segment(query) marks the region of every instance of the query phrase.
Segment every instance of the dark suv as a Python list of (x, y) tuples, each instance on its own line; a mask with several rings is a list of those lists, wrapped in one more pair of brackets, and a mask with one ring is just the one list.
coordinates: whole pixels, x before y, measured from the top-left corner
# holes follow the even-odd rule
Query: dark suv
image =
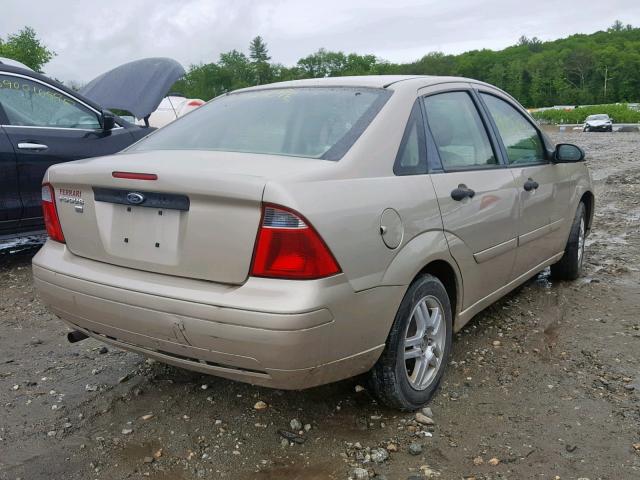
[(43, 75), (21, 68), (0, 64), (0, 243), (10, 238), (44, 230), (41, 203), (41, 184), (44, 173), (51, 164), (116, 153), (148, 134), (150, 129), (131, 124), (114, 115), (88, 99)]

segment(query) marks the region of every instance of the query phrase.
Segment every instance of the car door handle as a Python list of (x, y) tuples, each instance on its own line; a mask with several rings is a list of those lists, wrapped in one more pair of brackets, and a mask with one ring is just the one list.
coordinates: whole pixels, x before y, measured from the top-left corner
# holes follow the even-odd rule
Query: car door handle
[(469, 188), (463, 184), (459, 184), (458, 187), (451, 191), (451, 198), (456, 201), (460, 201), (466, 198), (473, 198), (475, 194), (475, 191)]
[(533, 191), (531, 190), (536, 190), (539, 186), (538, 182), (534, 181), (533, 179), (529, 178), (524, 184), (524, 190), (528, 192)]
[(28, 142), (20, 142), (22, 143), (18, 143), (18, 148), (24, 150), (39, 151), (48, 149), (48, 146), (43, 144)]

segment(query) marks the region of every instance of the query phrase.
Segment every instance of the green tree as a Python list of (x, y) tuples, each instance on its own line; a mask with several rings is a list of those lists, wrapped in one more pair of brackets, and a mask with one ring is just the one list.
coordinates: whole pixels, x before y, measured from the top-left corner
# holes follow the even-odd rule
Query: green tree
[(243, 53), (233, 49), (232, 51), (221, 54), (218, 66), (221, 70), (220, 74), (223, 81), (223, 88), (230, 90), (255, 85), (253, 69), (248, 57)]
[(0, 56), (2, 56), (16, 60), (26, 65), (36, 71), (40, 72), (43, 66), (51, 60), (55, 56), (55, 52), (46, 47), (37, 36), (35, 30), (27, 26), (22, 29), (18, 34), (10, 34), (4, 42), (0, 37)]
[(609, 27), (608, 32), (621, 32), (625, 28), (623, 23), (619, 20), (615, 20), (613, 24)]
[(272, 58), (268, 55), (268, 51), (267, 44), (263, 40), (261, 36), (256, 36), (250, 43), (250, 48), (249, 46), (250, 54), (250, 58), (255, 62), (262, 62), (266, 63)]
[(249, 49), (252, 62), (252, 67), (254, 71), (255, 82), (258, 84), (262, 84), (270, 82), (273, 76), (272, 70), (269, 61), (271, 58), (268, 54), (268, 49), (267, 45), (263, 40), (261, 36), (256, 36), (250, 43)]

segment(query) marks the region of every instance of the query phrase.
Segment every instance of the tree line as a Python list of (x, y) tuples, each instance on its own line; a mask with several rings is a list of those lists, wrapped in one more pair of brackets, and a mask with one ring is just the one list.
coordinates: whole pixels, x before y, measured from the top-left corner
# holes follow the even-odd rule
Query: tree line
[[(259, 35), (249, 45), (248, 54), (235, 49), (221, 54), (217, 61), (190, 66), (186, 75), (172, 89), (189, 97), (207, 100), (234, 89), (272, 82), (319, 77), (354, 75), (403, 74), (460, 76), (478, 79), (498, 86), (511, 94), (527, 107), (537, 107), (557, 105), (592, 104), (640, 101), (640, 29), (617, 21), (606, 30), (588, 34), (577, 34), (561, 39), (543, 42), (539, 39), (522, 36), (516, 44), (499, 51), (486, 49), (469, 51), (458, 55), (431, 52), (412, 63), (393, 63), (374, 56), (321, 49), (299, 60), (292, 67), (271, 61), (267, 44)], [(0, 56), (14, 58), (39, 71), (56, 54), (38, 39), (33, 29), (26, 27), (19, 33), (0, 40)]]
[(175, 85), (175, 89), (190, 97), (208, 99), (235, 89), (265, 83), (298, 79), (351, 75), (404, 74), (461, 76), (485, 81), (506, 90), (527, 107), (622, 102), (635, 102), (640, 100), (640, 29), (616, 21), (609, 29), (589, 34), (576, 34), (567, 38), (544, 42), (536, 38), (521, 37), (516, 45), (497, 51), (487, 49), (471, 51), (456, 55), (433, 52), (412, 63), (392, 63), (374, 56), (321, 49), (297, 61), (296, 65), (288, 67), (278, 63), (271, 63), (266, 42), (259, 36), (250, 42), (248, 55), (236, 50), (221, 54), (218, 62), (192, 65), (184, 79)]

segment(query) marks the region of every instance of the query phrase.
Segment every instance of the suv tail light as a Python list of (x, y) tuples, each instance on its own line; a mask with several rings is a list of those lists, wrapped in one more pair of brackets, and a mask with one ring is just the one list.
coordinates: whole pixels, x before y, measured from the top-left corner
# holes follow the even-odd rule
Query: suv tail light
[(341, 269), (327, 246), (312, 226), (299, 214), (283, 207), (268, 204), (263, 206), (262, 219), (256, 242), (251, 275), (255, 276), (286, 279), (317, 279), (340, 273)]
[(49, 184), (42, 184), (42, 205), (44, 220), (47, 232), (51, 239), (65, 244), (65, 239), (62, 230), (57, 212), (55, 201), (55, 196), (53, 187)]

